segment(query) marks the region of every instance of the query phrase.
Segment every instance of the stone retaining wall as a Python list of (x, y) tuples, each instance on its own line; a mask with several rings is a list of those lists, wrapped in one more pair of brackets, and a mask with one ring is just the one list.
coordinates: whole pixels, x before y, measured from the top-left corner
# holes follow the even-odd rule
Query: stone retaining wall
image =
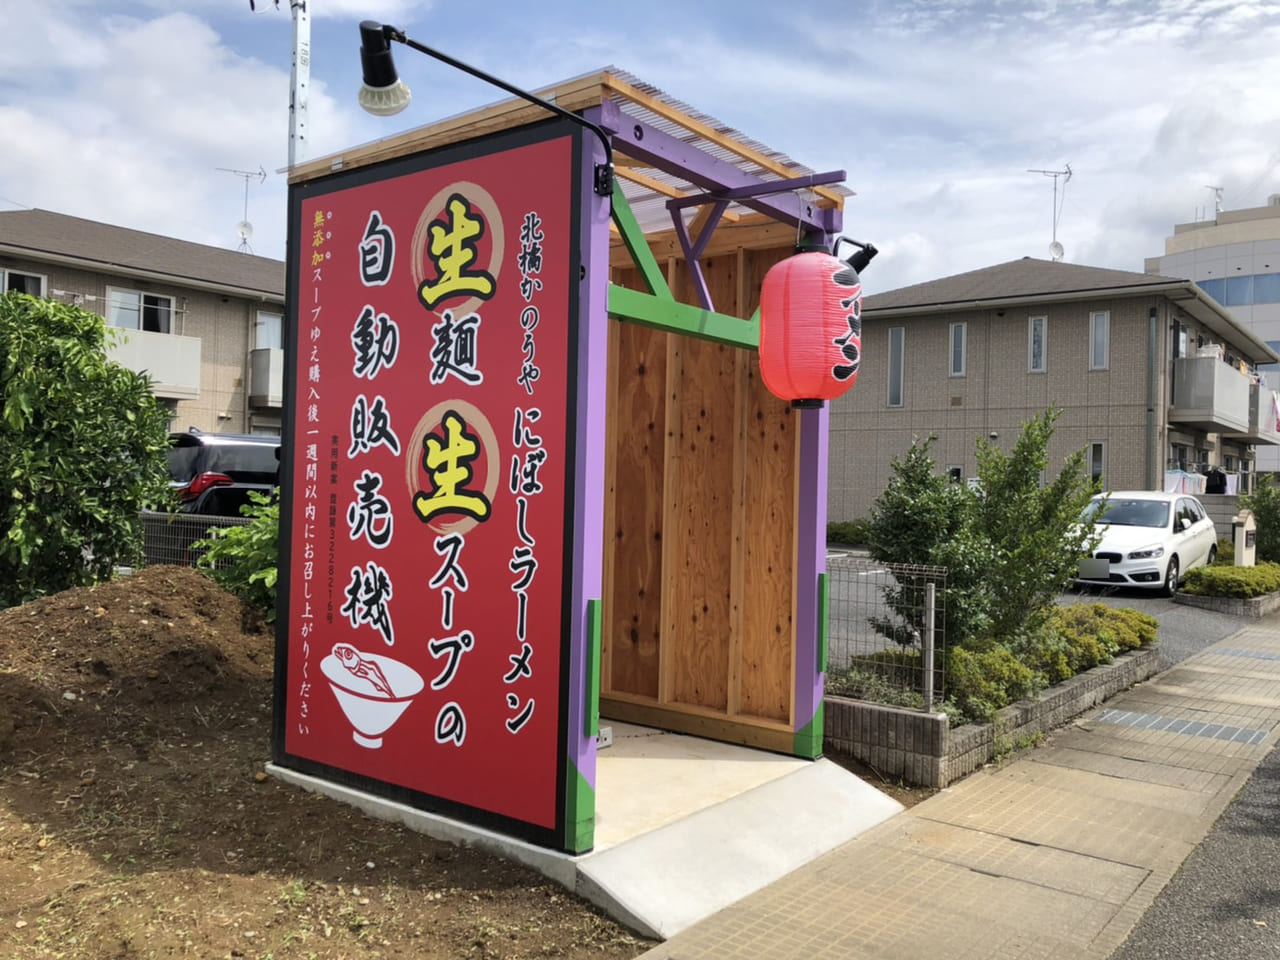
[(1110, 664), (1097, 667), (1042, 692), (1037, 698), (1013, 704), (1001, 710), (992, 724), (970, 724), (951, 731), (946, 714), (930, 714), (831, 696), (824, 698), (825, 750), (851, 756), (875, 768), (879, 773), (922, 786), (945, 787), (1003, 753), (1082, 714), (1121, 691), (1154, 675), (1158, 669), (1158, 652), (1153, 647), (1120, 655)]
[(1198, 607), (1234, 616), (1259, 618), (1280, 609), (1280, 592), (1271, 593), (1251, 598), (1233, 598), (1195, 595), (1179, 592), (1173, 598), (1175, 602)]

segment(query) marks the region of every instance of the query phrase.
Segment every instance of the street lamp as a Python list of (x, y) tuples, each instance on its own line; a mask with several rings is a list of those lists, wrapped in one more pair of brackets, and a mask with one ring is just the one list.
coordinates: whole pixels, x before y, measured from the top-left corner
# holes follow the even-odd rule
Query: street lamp
[(380, 116), (389, 116), (400, 112), (409, 104), (411, 93), (407, 85), (398, 78), (389, 43), (393, 40), (445, 63), (590, 130), (598, 137), (604, 149), (606, 161), (595, 166), (594, 193), (603, 196), (611, 196), (613, 187), (613, 153), (609, 136), (601, 127), (557, 105), (409, 38), (397, 27), (364, 20), (360, 25), (363, 83), (358, 97), (360, 105), (368, 112)]

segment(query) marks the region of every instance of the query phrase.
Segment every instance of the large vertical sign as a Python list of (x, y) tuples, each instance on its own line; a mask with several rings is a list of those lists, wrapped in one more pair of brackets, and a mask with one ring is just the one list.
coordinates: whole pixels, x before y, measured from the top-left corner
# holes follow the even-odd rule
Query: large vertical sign
[(551, 124), (296, 185), (290, 197), (290, 324), (287, 395), (275, 737), (276, 762), (422, 807), (438, 809), (554, 846), (563, 843), (570, 581), (575, 383), (579, 134), (570, 126)]

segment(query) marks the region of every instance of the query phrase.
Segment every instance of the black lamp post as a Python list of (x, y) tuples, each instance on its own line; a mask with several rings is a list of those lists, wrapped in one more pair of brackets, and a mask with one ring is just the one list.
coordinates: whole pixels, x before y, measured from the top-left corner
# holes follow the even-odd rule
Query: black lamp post
[(373, 21), (363, 21), (360, 25), (363, 84), (359, 93), (359, 103), (366, 111), (376, 115), (389, 116), (400, 112), (408, 105), (411, 95), (409, 88), (398, 78), (389, 43), (394, 40), (480, 79), (592, 131), (599, 139), (604, 149), (606, 161), (595, 166), (594, 193), (603, 196), (611, 196), (613, 187), (613, 154), (609, 136), (601, 127), (557, 105), (409, 38), (398, 28)]

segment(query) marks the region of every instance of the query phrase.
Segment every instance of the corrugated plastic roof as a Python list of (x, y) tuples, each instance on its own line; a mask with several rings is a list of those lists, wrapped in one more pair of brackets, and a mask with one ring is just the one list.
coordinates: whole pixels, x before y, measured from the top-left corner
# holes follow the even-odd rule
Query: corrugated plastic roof
[[(796, 176), (810, 175), (817, 171), (765, 145), (717, 119), (694, 108), (624, 70), (609, 65), (598, 72), (611, 76), (741, 145), (785, 166)], [(765, 181), (780, 180), (784, 177), (661, 115), (615, 92), (611, 98), (625, 116), (647, 124), (751, 175)], [(649, 232), (669, 229), (673, 224), (666, 206), (669, 197), (620, 177), (624, 192), (643, 230)], [(704, 188), (653, 167), (631, 167), (639, 172), (684, 193), (702, 193)], [(727, 211), (741, 215), (753, 215), (754, 211), (732, 202)], [(853, 196), (854, 192), (838, 184), (827, 188), (845, 197)], [(686, 208), (685, 216), (692, 219), (698, 208)]]

